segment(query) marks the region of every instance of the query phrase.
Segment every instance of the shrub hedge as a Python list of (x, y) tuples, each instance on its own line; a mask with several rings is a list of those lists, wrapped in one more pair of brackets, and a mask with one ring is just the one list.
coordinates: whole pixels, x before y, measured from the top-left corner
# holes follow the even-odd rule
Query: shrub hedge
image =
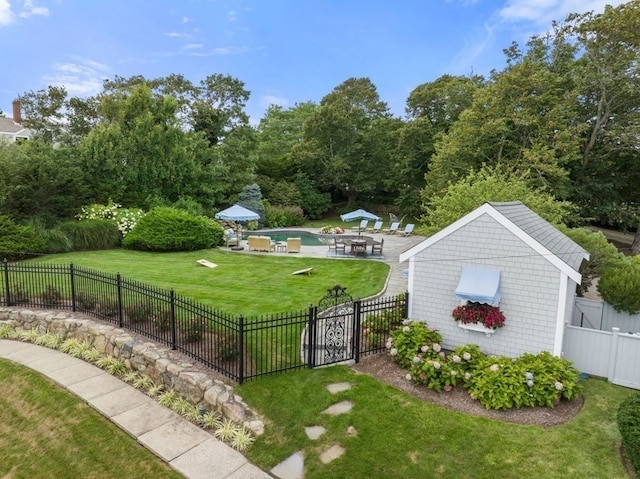
[(57, 228), (62, 232), (71, 240), (73, 251), (101, 250), (119, 247), (121, 242), (122, 236), (117, 225), (113, 221), (104, 219), (90, 219), (92, 220), (74, 221), (69, 221), (61, 223)]
[(640, 393), (636, 393), (632, 395), (620, 405), (617, 416), (617, 423), (622, 437), (622, 441), (627, 455), (636, 472), (640, 474)]
[(166, 207), (157, 207), (139, 220), (135, 227), (123, 240), (123, 246), (126, 248), (147, 251), (191, 251), (204, 249), (223, 244), (223, 230), (221, 226), (211, 219), (201, 216), (194, 216), (184, 211)]
[(15, 261), (36, 255), (46, 253), (47, 246), (46, 242), (32, 227), (19, 225), (6, 216), (0, 215), (0, 260), (5, 258), (9, 261)]

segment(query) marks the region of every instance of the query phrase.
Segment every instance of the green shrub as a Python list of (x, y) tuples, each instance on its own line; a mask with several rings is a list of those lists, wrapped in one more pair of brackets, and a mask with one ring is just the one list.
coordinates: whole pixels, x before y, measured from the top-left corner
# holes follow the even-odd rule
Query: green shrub
[(506, 409), (530, 406), (542, 406), (553, 407), (561, 398), (574, 399), (579, 395), (581, 387), (578, 382), (579, 374), (570, 361), (556, 357), (547, 352), (543, 352), (536, 355), (526, 354), (519, 358), (515, 359), (504, 357), (487, 356), (481, 359), (472, 371), (468, 386), (469, 393), (487, 409)]
[(634, 393), (625, 400), (620, 406), (617, 415), (617, 423), (622, 439), (622, 443), (629, 459), (635, 470), (636, 474), (640, 474), (640, 393)]
[(62, 231), (58, 228), (49, 229), (41, 218), (33, 218), (28, 221), (28, 226), (32, 227), (37, 234), (45, 240), (46, 244), (46, 252), (49, 254), (66, 253), (72, 251), (73, 245), (69, 237)]
[(50, 306), (56, 306), (60, 304), (63, 298), (61, 293), (55, 286), (51, 285), (47, 285), (45, 289), (41, 294), (41, 298), (44, 304)]
[(80, 292), (76, 293), (75, 302), (76, 300), (76, 305), (80, 310), (91, 311), (96, 307), (97, 303), (97, 298), (95, 294), (92, 294)]
[(125, 313), (128, 319), (132, 323), (142, 323), (152, 319), (154, 313), (153, 306), (151, 302), (148, 301), (143, 303), (138, 303), (126, 306), (125, 309)]
[(267, 203), (265, 210), (265, 225), (270, 228), (276, 228), (292, 226), (300, 226), (304, 221), (304, 215), (302, 209), (297, 206), (274, 206)]
[[(391, 354), (399, 365), (405, 368), (410, 367), (413, 363), (414, 359), (420, 354), (425, 358), (437, 357), (442, 348), (440, 344), (443, 338), (438, 331), (429, 329), (425, 323), (416, 321), (404, 320), (403, 325), (391, 333), (391, 336), (387, 344)], [(425, 352), (424, 347), (428, 348)]]
[(629, 258), (625, 258), (615, 266), (607, 268), (603, 271), (598, 284), (598, 289), (604, 301), (612, 305), (616, 311), (624, 311), (632, 315), (636, 314), (640, 312), (640, 263), (636, 262)]
[(15, 261), (36, 255), (46, 253), (47, 247), (46, 242), (32, 227), (19, 225), (14, 222), (7, 216), (0, 215), (0, 260), (5, 258), (9, 261)]
[(181, 329), (184, 341), (187, 342), (196, 342), (201, 340), (207, 327), (206, 320), (200, 317), (193, 317), (182, 326)]
[(160, 207), (151, 211), (139, 220), (136, 226), (123, 240), (123, 246), (126, 248), (147, 251), (191, 251), (209, 248), (223, 243), (223, 228), (214, 221), (202, 216), (194, 216), (186, 212), (172, 208)]
[(93, 220), (75, 221), (68, 221), (60, 224), (58, 228), (70, 239), (73, 246), (73, 251), (83, 251), (112, 249), (119, 246), (122, 238), (121, 234), (116, 225), (113, 221), (102, 219), (91, 219)]
[(173, 208), (183, 211), (195, 216), (207, 216), (205, 209), (198, 201), (191, 197), (187, 196), (181, 196), (177, 201), (172, 204)]

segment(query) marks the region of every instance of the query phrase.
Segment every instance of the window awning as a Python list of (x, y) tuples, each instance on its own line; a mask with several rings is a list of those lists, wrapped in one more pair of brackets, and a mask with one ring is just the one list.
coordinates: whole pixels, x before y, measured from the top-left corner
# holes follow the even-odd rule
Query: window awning
[(453, 296), (457, 299), (493, 305), (497, 305), (501, 299), (499, 289), (501, 272), (497, 270), (484, 269), (468, 267), (463, 267), (458, 285)]

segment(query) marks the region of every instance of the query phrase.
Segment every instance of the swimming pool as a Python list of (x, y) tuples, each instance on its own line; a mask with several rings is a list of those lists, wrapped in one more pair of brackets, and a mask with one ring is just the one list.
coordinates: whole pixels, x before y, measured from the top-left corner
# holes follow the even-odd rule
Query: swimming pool
[(328, 244), (328, 241), (320, 238), (315, 234), (310, 232), (299, 230), (256, 230), (256, 231), (243, 232), (243, 239), (245, 239), (249, 236), (254, 235), (270, 236), (271, 240), (278, 242), (281, 241), (285, 242), (289, 238), (301, 238), (302, 245), (311, 246), (322, 246)]

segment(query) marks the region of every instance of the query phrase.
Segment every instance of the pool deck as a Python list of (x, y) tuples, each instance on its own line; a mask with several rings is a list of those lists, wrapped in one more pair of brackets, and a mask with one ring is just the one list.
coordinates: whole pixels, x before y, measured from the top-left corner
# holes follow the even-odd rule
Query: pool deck
[[(363, 233), (361, 236), (371, 238), (378, 243), (384, 238), (383, 257), (369, 256), (366, 260), (382, 261), (390, 265), (391, 269), (384, 290), (379, 294), (396, 295), (407, 291), (408, 281), (401, 272), (408, 268), (408, 263), (399, 263), (400, 254), (426, 239), (415, 234), (407, 237), (377, 233)], [(361, 261), (366, 258), (358, 258), (350, 256), (337, 256), (330, 254), (328, 245), (316, 246), (302, 245), (300, 253), (289, 253), (278, 251), (267, 253), (248, 250), (245, 239), (242, 243), (244, 249), (233, 253), (263, 255), (267, 254), (277, 256), (294, 256), (310, 258), (329, 258), (348, 261)], [(283, 228), (282, 231), (302, 231), (318, 235), (318, 228)], [(260, 235), (267, 235), (272, 231), (274, 235), (280, 230), (274, 229), (272, 230), (260, 230)], [(346, 236), (354, 236), (349, 231)], [(337, 239), (342, 235), (336, 235)]]

